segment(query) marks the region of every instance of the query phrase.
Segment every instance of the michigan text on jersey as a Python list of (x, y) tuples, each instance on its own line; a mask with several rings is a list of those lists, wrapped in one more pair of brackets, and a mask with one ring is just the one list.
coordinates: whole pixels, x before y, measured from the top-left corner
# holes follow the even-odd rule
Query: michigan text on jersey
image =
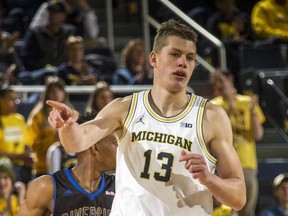
[(132, 132), (132, 137), (131, 142), (147, 140), (147, 141), (151, 141), (161, 143), (165, 143), (173, 145), (178, 146), (185, 149), (189, 151), (191, 151), (192, 141), (186, 139), (182, 137), (176, 136), (169, 134), (162, 133), (149, 131), (140, 131), (138, 132)]

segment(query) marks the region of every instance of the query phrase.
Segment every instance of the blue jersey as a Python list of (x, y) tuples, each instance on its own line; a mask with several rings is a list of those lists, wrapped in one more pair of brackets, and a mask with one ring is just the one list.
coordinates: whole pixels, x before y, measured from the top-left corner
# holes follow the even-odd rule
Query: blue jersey
[(51, 175), (54, 183), (54, 202), (53, 215), (58, 216), (66, 216), (87, 215), (87, 216), (98, 215), (109, 216), (111, 208), (115, 193), (115, 176), (102, 173), (102, 177), (99, 184), (99, 188), (94, 192), (90, 193), (83, 189), (73, 176), (69, 168), (66, 168), (55, 173)]

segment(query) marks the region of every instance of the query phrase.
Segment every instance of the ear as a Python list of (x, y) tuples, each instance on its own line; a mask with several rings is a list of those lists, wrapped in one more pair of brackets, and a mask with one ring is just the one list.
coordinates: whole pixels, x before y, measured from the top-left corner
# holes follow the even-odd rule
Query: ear
[(155, 68), (157, 67), (156, 61), (157, 63), (156, 59), (156, 55), (155, 51), (152, 51), (149, 56), (149, 61), (151, 66)]
[(91, 146), (91, 148), (90, 148), (93, 154), (95, 154), (95, 155), (99, 153), (98, 146), (98, 144), (94, 144), (96, 145)]

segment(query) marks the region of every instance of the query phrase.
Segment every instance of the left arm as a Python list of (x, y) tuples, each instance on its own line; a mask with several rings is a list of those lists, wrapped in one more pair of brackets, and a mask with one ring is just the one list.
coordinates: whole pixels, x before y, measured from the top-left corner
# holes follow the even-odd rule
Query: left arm
[(214, 197), (220, 202), (232, 208), (237, 211), (244, 207), (246, 200), (246, 192), (243, 172), (239, 158), (232, 144), (232, 131), (230, 121), (225, 111), (221, 108), (208, 102), (206, 109), (206, 113), (204, 117), (204, 138), (210, 149), (211, 154), (217, 159), (216, 167), (217, 175), (215, 175), (208, 170), (207, 165), (203, 156), (191, 153), (191, 154), (182, 153), (182, 157), (180, 157), (180, 161), (185, 161), (185, 167), (192, 175), (194, 179), (197, 179), (210, 190)]
[(263, 125), (262, 127), (262, 122), (261, 122), (259, 114), (256, 112), (256, 108), (260, 109), (258, 103), (258, 97), (255, 95), (254, 94), (251, 98), (251, 106), (250, 110), (251, 114), (251, 126), (253, 134), (254, 139), (257, 141), (262, 139), (264, 132)]

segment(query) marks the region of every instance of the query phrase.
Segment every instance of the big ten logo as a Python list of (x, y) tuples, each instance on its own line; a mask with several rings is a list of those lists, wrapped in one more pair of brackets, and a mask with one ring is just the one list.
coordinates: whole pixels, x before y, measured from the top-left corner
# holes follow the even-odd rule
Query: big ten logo
[(180, 125), (180, 127), (192, 128), (194, 126), (190, 123), (181, 122)]

